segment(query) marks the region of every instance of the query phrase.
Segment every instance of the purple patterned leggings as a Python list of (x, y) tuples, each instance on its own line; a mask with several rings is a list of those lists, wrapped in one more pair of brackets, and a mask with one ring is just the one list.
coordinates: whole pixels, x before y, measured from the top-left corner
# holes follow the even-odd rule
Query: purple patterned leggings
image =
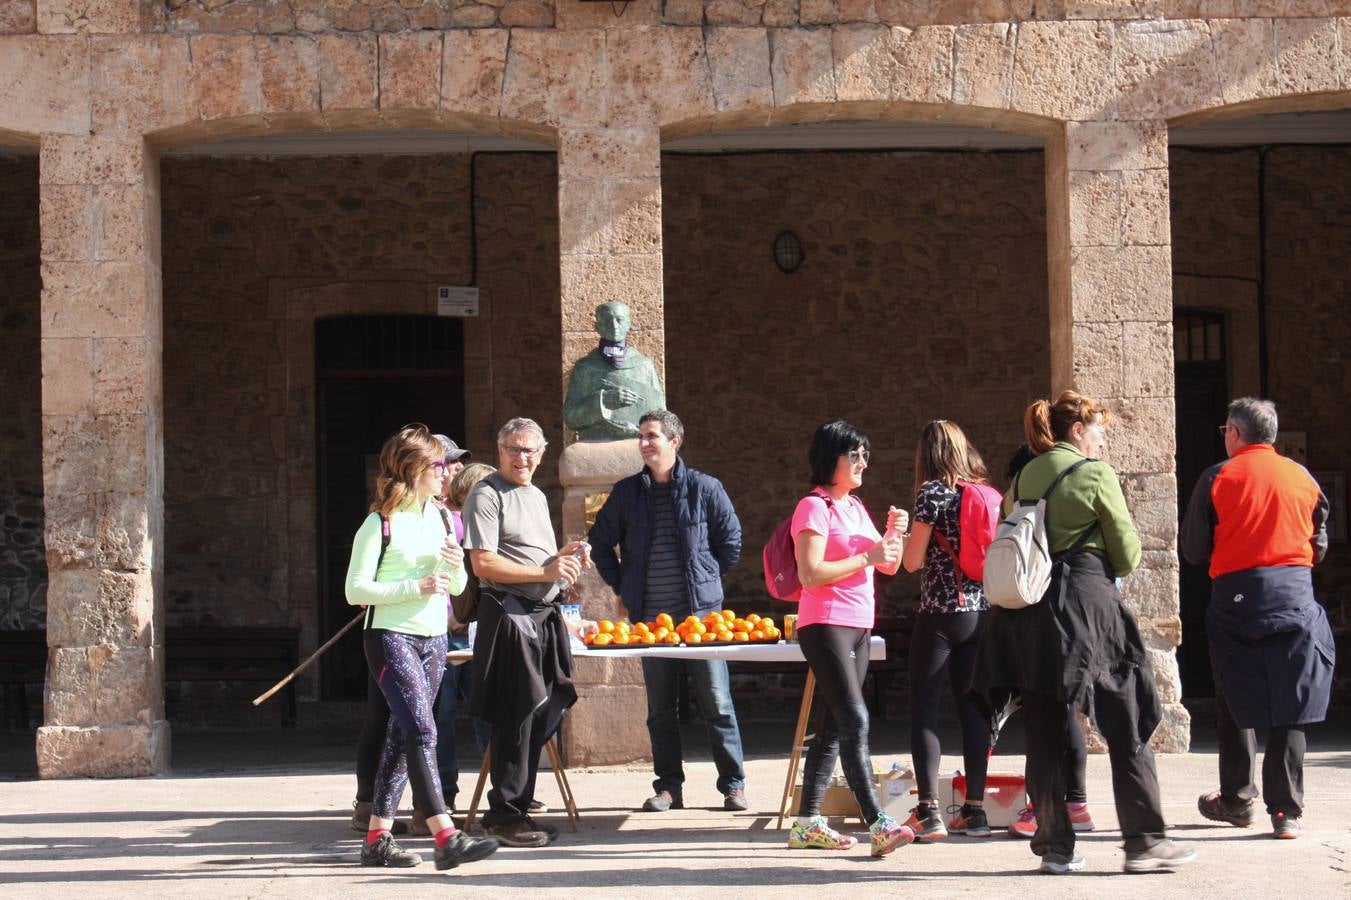
[(436, 761), (435, 700), (446, 665), (447, 639), (445, 635), (424, 637), (380, 629), (371, 629), (364, 632), (363, 643), (368, 665), (388, 704), (391, 714), (376, 776), (373, 815), (383, 819), (394, 819), (405, 788), (411, 780), (414, 806), (429, 818), (446, 812)]

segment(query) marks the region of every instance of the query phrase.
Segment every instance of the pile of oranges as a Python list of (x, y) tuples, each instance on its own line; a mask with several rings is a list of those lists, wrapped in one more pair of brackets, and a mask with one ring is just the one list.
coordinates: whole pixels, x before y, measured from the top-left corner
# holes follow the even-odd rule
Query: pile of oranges
[(691, 614), (677, 625), (669, 614), (661, 613), (652, 621), (633, 624), (623, 621), (599, 620), (596, 631), (588, 632), (583, 639), (588, 646), (620, 646), (766, 642), (777, 642), (783, 635), (772, 618), (752, 613), (743, 618), (730, 609), (719, 612), (710, 612), (701, 619)]

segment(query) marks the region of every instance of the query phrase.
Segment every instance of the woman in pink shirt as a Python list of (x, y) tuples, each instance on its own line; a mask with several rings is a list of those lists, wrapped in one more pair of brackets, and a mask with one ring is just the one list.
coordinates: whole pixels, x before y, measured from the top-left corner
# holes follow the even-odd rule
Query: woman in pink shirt
[(869, 715), (861, 693), (869, 662), (868, 645), (874, 620), (873, 568), (893, 575), (899, 566), (907, 514), (901, 510), (889, 511), (887, 539), (878, 533), (861, 501), (850, 493), (860, 487), (870, 454), (867, 436), (845, 421), (834, 421), (816, 429), (808, 454), (813, 490), (797, 504), (791, 523), (799, 577), (802, 586), (796, 632), (804, 655), (815, 676), (826, 713), (806, 756), (800, 814), (789, 833), (789, 849), (849, 849), (857, 841), (832, 829), (819, 812), (837, 757), (841, 759), (847, 780), (870, 831), (872, 855), (880, 857), (914, 840), (914, 832), (881, 811), (876, 792), (868, 743)]

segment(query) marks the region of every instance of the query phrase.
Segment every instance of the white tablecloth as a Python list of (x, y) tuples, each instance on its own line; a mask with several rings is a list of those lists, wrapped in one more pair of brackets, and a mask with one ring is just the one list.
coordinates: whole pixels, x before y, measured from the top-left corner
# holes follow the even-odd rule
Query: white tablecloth
[[(805, 660), (799, 644), (782, 642), (775, 643), (751, 643), (712, 645), (655, 645), (625, 646), (610, 650), (587, 648), (583, 650), (573, 649), (574, 658), (631, 657), (652, 657), (659, 658), (717, 660), (752, 662), (800, 662)], [(872, 635), (869, 646), (869, 660), (886, 659), (885, 639)], [(472, 660), (474, 651), (467, 649), (448, 652), (448, 661), (455, 665)]]

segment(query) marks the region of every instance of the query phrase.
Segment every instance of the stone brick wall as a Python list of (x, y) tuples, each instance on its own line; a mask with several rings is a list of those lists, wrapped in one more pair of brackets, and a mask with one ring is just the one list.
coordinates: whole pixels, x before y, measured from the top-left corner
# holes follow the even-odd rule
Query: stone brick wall
[(56, 33), (83, 30), (194, 33), (247, 33), (267, 35), (330, 32), (394, 32), (432, 29), (625, 27), (659, 25), (762, 26), (783, 27), (870, 23), (907, 27), (1070, 20), (1127, 20), (1220, 18), (1321, 17), (1351, 14), (1351, 0), (1069, 0), (636, 0), (622, 4), (622, 15), (616, 16), (610, 4), (551, 0), (138, 0), (122, 0), (121, 6), (90, 17), (86, 2), (47, 0), (39, 13), (37, 0), (0, 0), (0, 34)]
[(144, 0), (142, 17), (147, 29), (186, 33), (225, 32), (266, 34), (338, 32), (395, 32), (409, 30), (505, 27), (549, 27), (555, 24), (555, 0)]
[[(163, 165), (165, 324), (166, 613), (169, 624), (293, 624), (301, 627), (303, 649), (316, 643), (313, 327), (319, 314), (431, 312), (435, 284), (467, 284), (470, 274), (469, 159), (468, 155), (250, 160), (166, 159)], [(491, 463), (492, 436), (499, 422), (518, 414), (539, 418), (554, 445), (561, 448), (557, 222), (554, 157), (549, 154), (485, 154), (477, 160), (478, 271), (484, 314), (466, 324), (469, 444)], [(546, 466), (539, 481), (557, 504), (556, 468)]]
[[(1347, 347), (1351, 345), (1351, 318), (1346, 307), (1346, 276), (1342, 262), (1351, 250), (1351, 181), (1351, 150), (1340, 147), (1277, 147), (1236, 151), (1172, 150), (1171, 173), (1176, 304), (1225, 312), (1229, 326), (1230, 382), (1232, 395), (1261, 393), (1257, 299), (1259, 283), (1265, 294), (1268, 344), (1268, 395), (1277, 403), (1282, 429), (1307, 432), (1309, 468), (1314, 471), (1351, 470), (1351, 441), (1339, 400), (1351, 386)], [(1329, 613), (1343, 657), (1351, 651), (1351, 544), (1333, 543), (1324, 562), (1314, 570), (1316, 590)], [(1351, 696), (1351, 679), (1341, 676), (1335, 693), (1341, 703)], [(1266, 228), (1266, 266), (1261, 261), (1261, 229)]]
[[(723, 479), (743, 521), (745, 550), (727, 588), (737, 608), (767, 606), (758, 555), (773, 528), (807, 488), (806, 448), (817, 424), (845, 417), (870, 435), (874, 455), (861, 494), (880, 522), (889, 503), (913, 508), (913, 454), (920, 425), (934, 417), (961, 423), (1000, 478), (1021, 436), (1021, 416), (1028, 402), (1050, 390), (1043, 157), (1034, 153), (762, 154), (723, 157), (665, 156), (663, 186), (668, 397), (687, 425), (686, 459)], [(802, 240), (806, 261), (795, 274), (782, 274), (772, 261), (771, 241), (786, 228)], [(901, 575), (884, 587), (886, 613), (893, 614), (918, 593), (918, 577)]]
[(40, 305), (38, 167), (36, 158), (0, 157), (0, 449), (0, 629), (35, 629), (45, 627), (47, 566), (45, 562), (40, 400)]

